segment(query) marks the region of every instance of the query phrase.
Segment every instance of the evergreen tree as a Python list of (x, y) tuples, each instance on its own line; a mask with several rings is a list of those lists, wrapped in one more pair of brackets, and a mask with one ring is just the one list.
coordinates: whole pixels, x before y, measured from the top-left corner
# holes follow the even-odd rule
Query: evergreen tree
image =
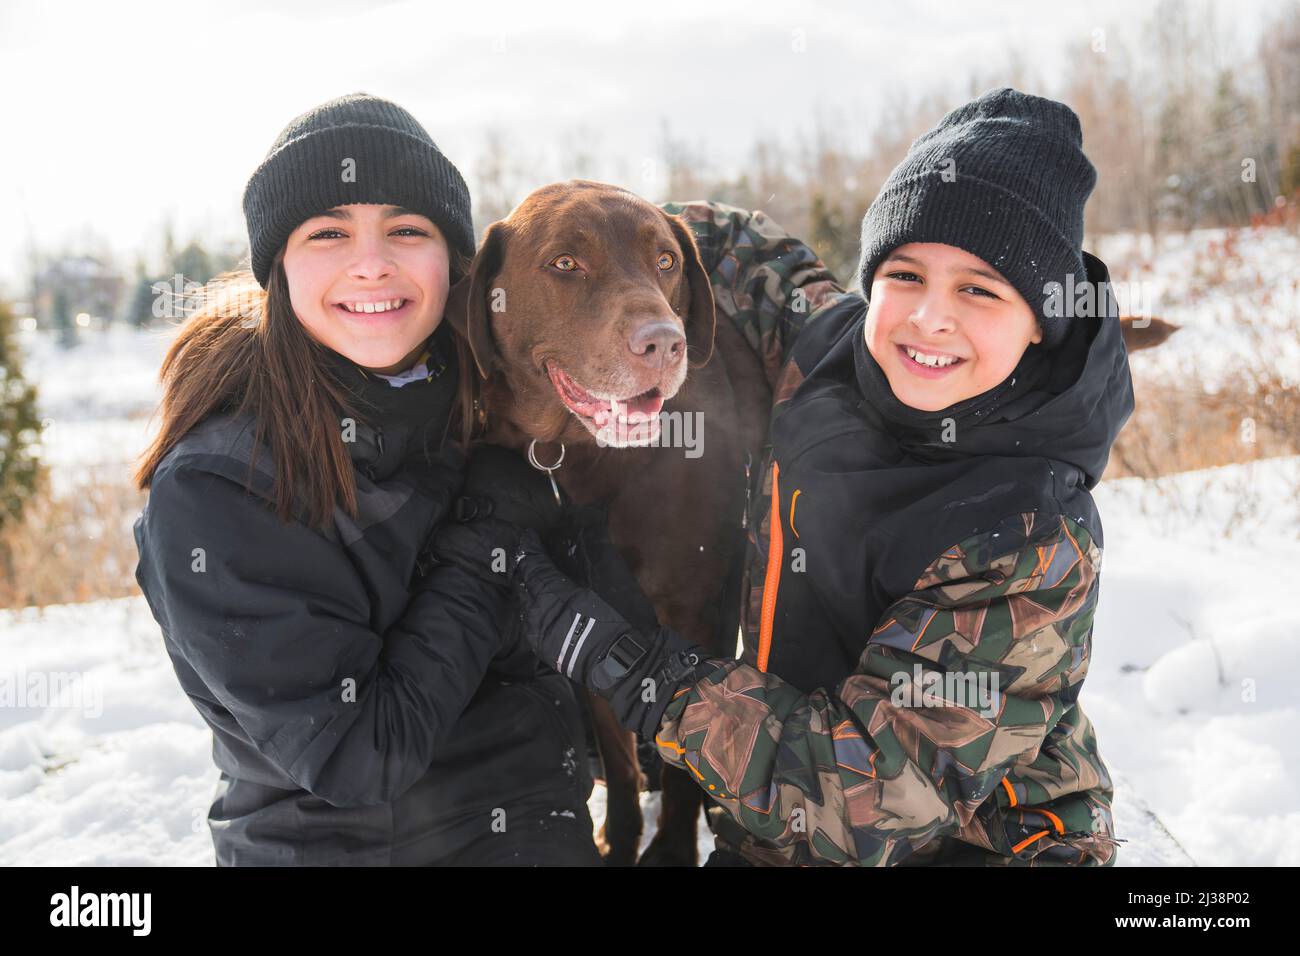
[(153, 309), (156, 296), (153, 290), (153, 285), (156, 280), (149, 278), (142, 261), (138, 261), (134, 283), (135, 289), (127, 308), (125, 317), (129, 324), (136, 328), (147, 328), (154, 320)]
[(52, 318), (54, 326), (58, 334), (58, 343), (63, 348), (71, 348), (77, 344), (77, 332), (66, 294), (62, 287), (62, 278), (55, 278), (59, 285), (53, 294), (52, 309)]
[[(20, 517), (25, 503), (35, 492), (40, 476), (40, 461), (33, 453), (33, 446), (39, 442), (41, 426), (37, 411), (35, 387), (23, 378), (20, 347), (15, 334), (16, 320), (9, 307), (0, 302), (0, 531)], [(0, 567), (4, 567), (5, 555), (0, 553)]]
[(859, 248), (859, 236), (855, 221), (845, 219), (842, 209), (819, 188), (813, 195), (809, 214), (809, 243), (844, 287), (852, 285), (857, 264)]
[(182, 275), (182, 286), (188, 282), (206, 284), (215, 274), (211, 259), (205, 248), (198, 241), (192, 241), (170, 260), (173, 275)]

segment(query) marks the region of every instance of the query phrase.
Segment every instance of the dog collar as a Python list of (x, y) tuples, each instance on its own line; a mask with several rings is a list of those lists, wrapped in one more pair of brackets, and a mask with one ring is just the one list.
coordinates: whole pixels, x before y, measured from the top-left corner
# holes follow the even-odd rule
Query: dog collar
[(533, 438), (529, 445), (527, 453), (528, 461), (534, 468), (546, 472), (551, 484), (557, 505), (563, 506), (559, 488), (553, 476), (553, 472), (561, 466), (565, 455), (565, 445), (561, 442), (561, 446), (559, 456), (555, 463), (549, 466), (541, 464), (537, 459), (535, 450), (538, 440)]

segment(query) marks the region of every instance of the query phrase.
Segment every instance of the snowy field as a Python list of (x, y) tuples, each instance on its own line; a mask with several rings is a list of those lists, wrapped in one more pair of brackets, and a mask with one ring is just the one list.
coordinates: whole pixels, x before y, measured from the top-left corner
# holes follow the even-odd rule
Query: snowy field
[[(1300, 519), (1294, 499), (1281, 492), (1300, 478), (1300, 457), (1179, 476), (1178, 480), (1229, 500), (1249, 469), (1276, 505), (1226, 534), (1217, 514), (1183, 518), (1143, 481), (1125, 478), (1098, 489), (1107, 543), (1092, 666), (1081, 701), (1097, 727), (1103, 757), (1115, 776), (1121, 865), (1300, 865), (1300, 745), (1293, 731), (1300, 717), (1295, 686), (1300, 677), (1300, 606), (1277, 600), (1274, 579), (1261, 569), (1300, 566)], [(216, 782), (208, 731), (178, 687), (143, 597), (0, 614), (0, 659), (10, 677), (41, 672), (76, 673), (80, 678), (46, 706), (0, 707), (0, 864), (211, 864), (213, 851), (204, 821)], [(603, 815), (603, 792), (598, 788), (591, 800), (593, 819)], [(652, 821), (655, 797), (646, 795), (647, 818)]]
[[(1091, 668), (1081, 700), (1097, 728), (1102, 755), (1115, 778), (1120, 865), (1300, 865), (1300, 694), (1300, 606), (1276, 594), (1276, 569), (1300, 567), (1300, 458), (1284, 458), (1187, 474), (1160, 481), (1125, 479), (1106, 482), (1095, 492), (1105, 527), (1104, 569)], [(37, 609), (0, 612), (0, 678), (16, 688), (29, 675), (74, 675), (47, 699), (0, 706), (0, 864), (123, 865), (211, 865), (213, 851), (204, 819), (218, 778), (210, 757), (211, 735), (179, 688), (143, 597)], [(21, 332), (29, 377), (40, 385), (42, 416), (50, 420), (46, 451), (60, 483), (125, 473), (149, 434), (147, 416), (158, 398), (154, 380), (167, 335), (83, 332), (80, 346), (62, 352), (44, 334)], [(1234, 346), (1231, 317), (1250, 314), (1259, 290), (1229, 286), (1220, 297), (1178, 297), (1169, 279), (1218, 239), (1200, 232), (1171, 243), (1144, 274), (1164, 283), (1168, 307), (1155, 313), (1185, 325), (1165, 348), (1134, 357), (1135, 374)], [(1278, 232), (1242, 244), (1259, 269), (1272, 262), (1274, 307), (1296, 308), (1294, 276), (1278, 276), (1277, 263), (1300, 261), (1296, 236)], [(658, 796), (645, 795), (648, 840)], [(591, 796), (593, 818), (603, 816), (603, 791)], [(706, 856), (712, 843), (701, 826), (701, 854)], [(1133, 252), (1116, 239), (1114, 255)]]
[(1160, 348), (1134, 354), (1132, 364), (1135, 375), (1152, 372), (1174, 376), (1194, 369), (1208, 388), (1215, 388), (1222, 373), (1260, 358), (1255, 339), (1260, 337), (1270, 344), (1266, 353), (1274, 368), (1287, 373), (1293, 385), (1300, 385), (1300, 338), (1294, 332), (1300, 312), (1300, 236), (1283, 228), (1238, 231), (1234, 243), (1223, 229), (1203, 229), (1163, 236), (1155, 249), (1147, 237), (1124, 235), (1104, 237), (1098, 246), (1098, 255), (1108, 264), (1120, 303), (1134, 305), (1121, 313), (1160, 317), (1181, 326), (1181, 330)]

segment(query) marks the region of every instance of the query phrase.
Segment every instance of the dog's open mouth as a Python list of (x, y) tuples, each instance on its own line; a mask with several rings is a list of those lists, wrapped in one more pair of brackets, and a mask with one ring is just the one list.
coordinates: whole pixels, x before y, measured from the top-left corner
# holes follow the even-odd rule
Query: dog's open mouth
[(660, 429), (659, 414), (664, 404), (665, 398), (661, 390), (655, 387), (636, 395), (623, 398), (600, 394), (583, 386), (552, 362), (547, 362), (546, 370), (557, 393), (564, 404), (587, 427), (600, 443), (619, 447), (650, 444), (657, 438)]

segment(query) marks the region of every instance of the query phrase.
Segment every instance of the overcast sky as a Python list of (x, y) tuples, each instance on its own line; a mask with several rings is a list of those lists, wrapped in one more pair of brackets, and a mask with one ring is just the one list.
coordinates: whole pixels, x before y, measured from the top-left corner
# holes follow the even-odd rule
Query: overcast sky
[(128, 270), (138, 251), (156, 257), (163, 223), (171, 218), (181, 241), (195, 235), (210, 241), (246, 237), (239, 202), (246, 180), (282, 127), (298, 113), (335, 96), (359, 90), (392, 99), (414, 113), (475, 189), (474, 170), (489, 128), (502, 131), (543, 183), (561, 173), (543, 162), (576, 136), (599, 158), (596, 175), (651, 194), (639, 180), (645, 158), (657, 156), (664, 120), (718, 169), (734, 170), (758, 136), (793, 141), (819, 114), (851, 143), (862, 143), (887, 96), (908, 89), (964, 89), (972, 70), (990, 70), (1015, 50), (1050, 88), (1069, 66), (1061, 54), (1099, 28), (1122, 32), (1135, 47), (1155, 0), (1093, 0), (1049, 10), (1037, 0), (890, 3), (742, 0), (659, 0), (644, 4), (573, 0), (563, 3), (365, 3), (360, 0), (269, 2), (81, 4), (5, 0), (0, 13), (0, 284), (16, 294), (29, 242), (44, 250), (106, 244)]

